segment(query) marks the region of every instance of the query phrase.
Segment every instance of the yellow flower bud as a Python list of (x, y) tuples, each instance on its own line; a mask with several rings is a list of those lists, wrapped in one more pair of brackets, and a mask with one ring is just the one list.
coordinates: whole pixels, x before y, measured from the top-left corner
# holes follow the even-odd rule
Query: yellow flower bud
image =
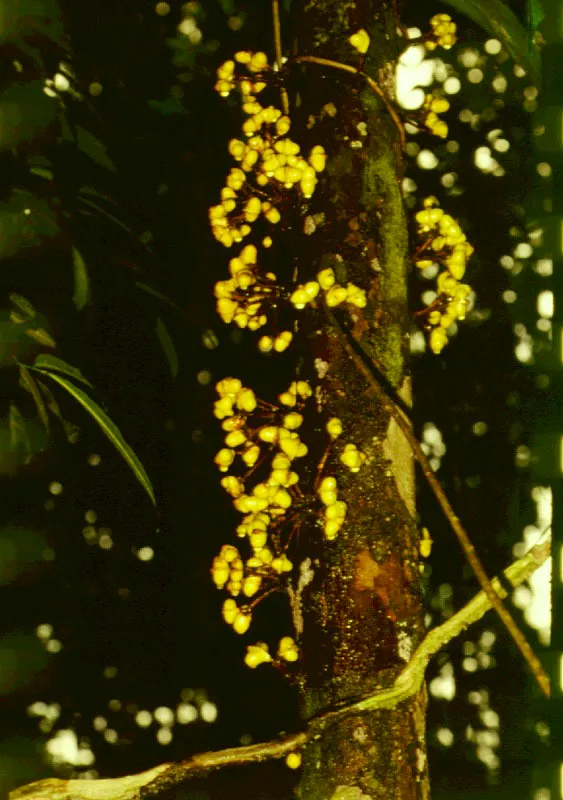
[(327, 291), (334, 285), (335, 281), (335, 275), (333, 269), (329, 267), (322, 270), (317, 274), (317, 280), (323, 290)]
[(224, 620), (230, 625), (232, 625), (238, 613), (238, 607), (235, 600), (229, 598), (224, 601), (222, 608), (222, 615)]
[(244, 611), (240, 609), (237, 614), (233, 622), (233, 628), (235, 632), (242, 635), (249, 629), (251, 621), (251, 613), (248, 611)]
[(447, 337), (446, 332), (443, 327), (439, 327), (433, 329), (430, 334), (430, 346), (432, 350), (435, 354), (439, 354), (447, 342)]
[(287, 661), (293, 662), (298, 660), (299, 655), (297, 646), (292, 637), (282, 637), (279, 643), (277, 653), (279, 657)]
[(270, 662), (272, 659), (268, 651), (267, 645), (259, 642), (255, 645), (248, 646), (244, 661), (247, 666), (253, 669), (263, 663)]
[(316, 172), (322, 172), (326, 165), (327, 156), (324, 149), (321, 145), (317, 145), (312, 148), (309, 158), (309, 164), (313, 167)]
[(297, 769), (301, 766), (302, 758), (301, 754), (296, 752), (292, 752), (287, 755), (285, 759), (286, 765), (291, 769)]
[(360, 29), (355, 33), (350, 36), (348, 40), (351, 45), (363, 55), (367, 52), (370, 42), (370, 38), (368, 34), (364, 29)]
[(235, 455), (234, 450), (226, 448), (222, 448), (224, 449), (219, 450), (215, 457), (214, 461), (222, 472), (226, 472), (234, 461)]

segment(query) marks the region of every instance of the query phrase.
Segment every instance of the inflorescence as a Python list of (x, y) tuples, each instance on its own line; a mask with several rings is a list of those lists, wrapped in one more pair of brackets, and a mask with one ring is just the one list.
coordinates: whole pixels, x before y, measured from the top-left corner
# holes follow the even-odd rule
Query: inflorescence
[(429, 341), (431, 350), (438, 355), (448, 341), (447, 330), (454, 322), (465, 318), (471, 287), (460, 282), (465, 273), (467, 261), (474, 251), (457, 221), (440, 208), (437, 198), (430, 196), (423, 201), (424, 208), (415, 215), (419, 235), (426, 238), (415, 254), (415, 265), (422, 269), (431, 266), (437, 261), (446, 268), (438, 274), (437, 281), (438, 296), (430, 306), (425, 310), (426, 326), (430, 332)]

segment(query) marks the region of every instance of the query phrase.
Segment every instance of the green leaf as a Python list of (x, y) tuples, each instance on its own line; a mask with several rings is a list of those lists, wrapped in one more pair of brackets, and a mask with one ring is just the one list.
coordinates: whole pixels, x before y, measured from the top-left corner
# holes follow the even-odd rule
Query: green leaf
[(508, 6), (499, 0), (443, 0), (449, 5), (459, 12), (466, 15), (491, 35), (499, 39), (513, 59), (525, 70), (536, 86), (541, 85), (541, 60), (539, 48), (534, 44), (530, 45), (530, 38), (528, 32)]
[(156, 332), (160, 342), (169, 364), (172, 376), (175, 378), (177, 376), (179, 369), (179, 364), (176, 350), (166, 327), (160, 318), (157, 317), (156, 322)]
[(20, 385), (31, 394), (35, 402), (38, 415), (46, 430), (49, 431), (49, 422), (48, 413), (44, 402), (40, 392), (34, 379), (25, 365), (19, 364), (20, 374)]
[(43, 346), (47, 346), (52, 348), (56, 347), (56, 342), (46, 330), (42, 328), (36, 329), (28, 328), (23, 332), (28, 336), (36, 341)]
[(33, 367), (49, 371), (60, 372), (74, 379), (82, 382), (91, 388), (93, 388), (92, 384), (85, 378), (79, 369), (70, 365), (63, 360), (51, 354), (41, 354), (36, 357)]
[(107, 154), (105, 146), (101, 141), (90, 132), (81, 126), (77, 125), (75, 129), (76, 133), (76, 145), (82, 152), (102, 167), (112, 171), (117, 169)]
[(9, 444), (11, 451), (21, 457), (23, 463), (27, 463), (32, 455), (32, 446), (25, 419), (15, 404), (11, 403), (9, 408), (8, 423), (9, 435), (10, 439)]
[(75, 287), (73, 298), (73, 302), (78, 310), (82, 310), (89, 301), (90, 297), (90, 287), (87, 269), (81, 254), (75, 247), (72, 248), (73, 260), (74, 283)]
[(23, 312), (25, 316), (32, 318), (36, 316), (35, 309), (31, 302), (22, 296), (13, 292), (10, 296), (11, 302), (16, 306)]
[(151, 294), (169, 306), (179, 311), (183, 311), (182, 309), (165, 295), (156, 289), (147, 284), (140, 282), (136, 281), (135, 284), (137, 287), (150, 294)]
[(60, 385), (79, 402), (88, 413), (92, 416), (108, 439), (113, 444), (132, 470), (136, 477), (147, 493), (153, 504), (156, 505), (153, 487), (140, 461), (117, 427), (99, 406), (84, 392), (67, 379), (56, 373), (34, 367), (30, 367), (52, 379)]
[(59, 419), (64, 429), (67, 438), (69, 442), (74, 442), (77, 440), (80, 430), (77, 426), (63, 418), (58, 403), (49, 387), (41, 381), (38, 380), (37, 383), (45, 399), (49, 411)]

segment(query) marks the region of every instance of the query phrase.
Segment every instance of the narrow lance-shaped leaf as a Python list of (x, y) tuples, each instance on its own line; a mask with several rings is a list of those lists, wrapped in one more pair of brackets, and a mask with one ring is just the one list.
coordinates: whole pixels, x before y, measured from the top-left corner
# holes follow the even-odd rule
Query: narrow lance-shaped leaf
[(172, 375), (175, 379), (179, 370), (179, 364), (176, 350), (167, 329), (161, 319), (157, 317), (156, 324), (156, 332), (160, 342), (169, 364)]
[(50, 354), (41, 354), (36, 357), (33, 367), (49, 371), (61, 372), (69, 377), (82, 382), (91, 388), (93, 388), (92, 384), (85, 378), (79, 369), (70, 365), (62, 359)]
[(88, 395), (63, 376), (47, 370), (34, 367), (30, 367), (55, 381), (60, 385), (79, 402), (94, 419), (109, 440), (115, 447), (130, 467), (138, 480), (149, 496), (153, 504), (156, 505), (153, 487), (147, 474), (138, 458), (117, 427), (95, 401), (91, 399)]
[(73, 259), (74, 287), (73, 302), (77, 310), (81, 310), (89, 302), (90, 296), (90, 285), (86, 265), (80, 252), (75, 248), (72, 249)]
[(500, 0), (443, 0), (449, 5), (459, 12), (467, 16), (493, 36), (499, 39), (513, 59), (526, 71), (534, 83), (539, 86), (541, 82), (541, 59), (538, 47), (530, 41), (529, 33), (508, 6)]
[(37, 385), (33, 377), (25, 365), (19, 364), (20, 374), (20, 385), (31, 394), (36, 406), (38, 415), (46, 430), (49, 431), (49, 419), (47, 409)]

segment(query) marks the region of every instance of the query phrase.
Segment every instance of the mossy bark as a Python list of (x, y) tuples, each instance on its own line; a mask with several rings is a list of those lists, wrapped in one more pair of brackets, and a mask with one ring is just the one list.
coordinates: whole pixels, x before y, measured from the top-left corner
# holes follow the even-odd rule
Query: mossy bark
[[(355, 443), (369, 458), (358, 473), (351, 473), (334, 457), (323, 474), (334, 474), (349, 511), (345, 525), (335, 542), (326, 542), (306, 564), (309, 576), (294, 597), (294, 619), (300, 620), (304, 670), (301, 692), (303, 714), (306, 719), (327, 706), (390, 684), (423, 637), (423, 611), (418, 568), (418, 533), (414, 518), (414, 464), (406, 441), (355, 368), (342, 343), (342, 333), (326, 320), (311, 333), (315, 364), (323, 363), (316, 400), (326, 416), (340, 417), (344, 428), (343, 441)], [(323, 144), (328, 154), (327, 168), (309, 212), (317, 223), (298, 256), (318, 269), (332, 264), (340, 283), (351, 281), (368, 290), (368, 306), (362, 310), (349, 305), (340, 312), (365, 352), (378, 362), (389, 384), (409, 402), (407, 276), (409, 260), (407, 222), (401, 192), (403, 165), (397, 129), (384, 104), (362, 77), (311, 62), (292, 68), (298, 71), (297, 119), (301, 115), (303, 132), (312, 144)], [(418, 800), (429, 796), (424, 735), (425, 697), (424, 692), (395, 708), (334, 723), (306, 752), (298, 795), (305, 800)], [(295, 53), (354, 65), (369, 73), (392, 101), (394, 64), (405, 44), (397, 33), (397, 21), (392, 0), (310, 0), (294, 12)], [(347, 38), (361, 27), (372, 37), (368, 53), (362, 59)]]

